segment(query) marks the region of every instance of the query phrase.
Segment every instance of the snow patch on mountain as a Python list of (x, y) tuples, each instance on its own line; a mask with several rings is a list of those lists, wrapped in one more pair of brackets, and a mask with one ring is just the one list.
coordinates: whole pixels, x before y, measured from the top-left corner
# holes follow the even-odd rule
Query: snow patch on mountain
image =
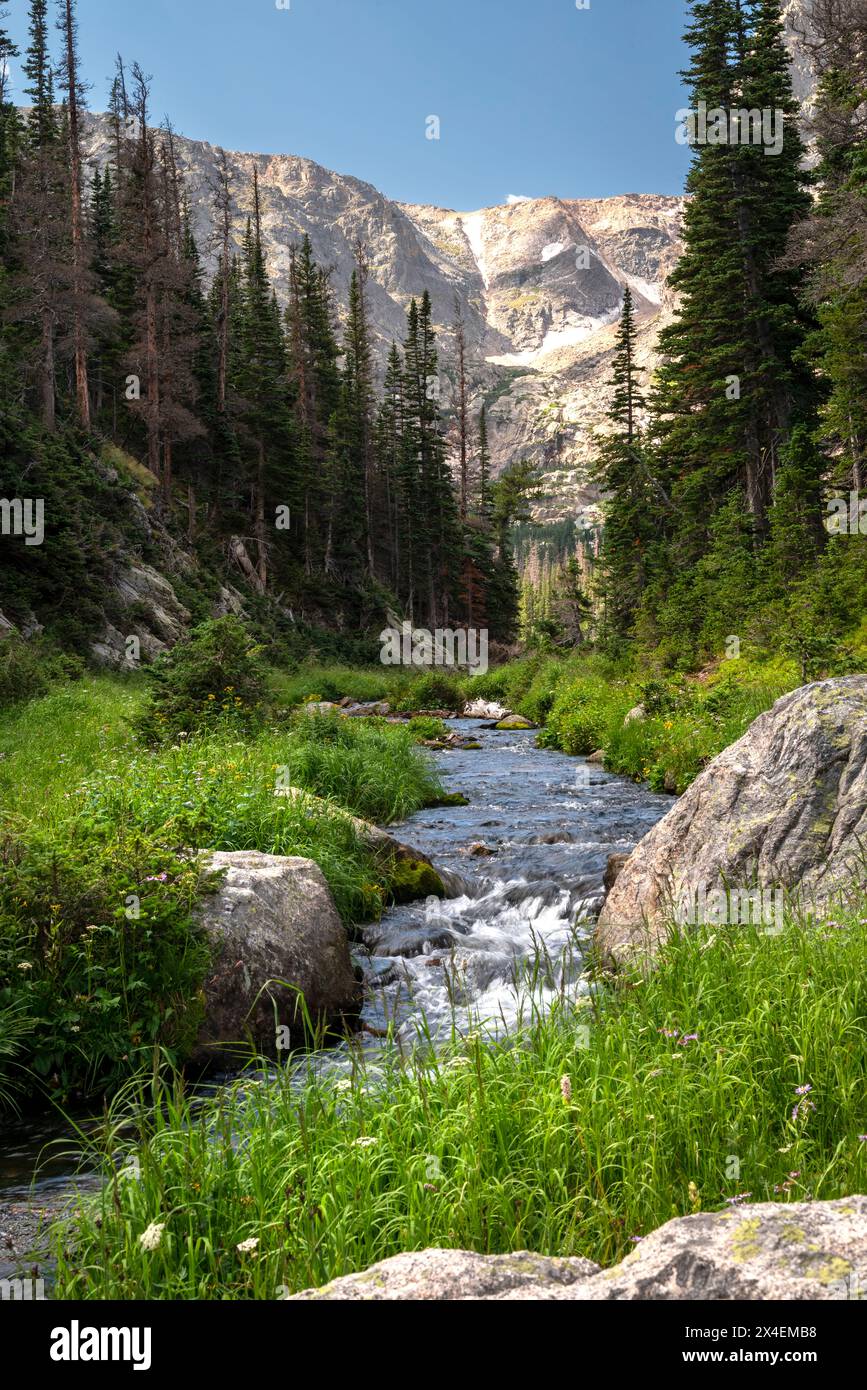
[(482, 211), (460, 214), (460, 222), (468, 242), (485, 288), (489, 285), (489, 277), (484, 252), (484, 230), (486, 211)]

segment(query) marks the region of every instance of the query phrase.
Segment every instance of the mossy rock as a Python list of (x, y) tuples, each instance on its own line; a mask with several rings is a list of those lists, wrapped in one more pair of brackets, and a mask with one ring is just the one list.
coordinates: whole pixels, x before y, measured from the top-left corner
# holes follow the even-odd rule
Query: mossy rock
[(461, 793), (446, 793), (436, 799), (428, 803), (429, 807), (466, 806), (470, 804), (469, 800)]
[(498, 730), (505, 731), (528, 730), (536, 727), (532, 722), (518, 715), (511, 715), (506, 718), (498, 722), (494, 727)]
[(421, 858), (401, 857), (393, 862), (389, 870), (387, 885), (389, 896), (392, 902), (398, 904), (408, 903), (432, 896), (445, 898), (446, 890), (441, 877), (429, 862)]

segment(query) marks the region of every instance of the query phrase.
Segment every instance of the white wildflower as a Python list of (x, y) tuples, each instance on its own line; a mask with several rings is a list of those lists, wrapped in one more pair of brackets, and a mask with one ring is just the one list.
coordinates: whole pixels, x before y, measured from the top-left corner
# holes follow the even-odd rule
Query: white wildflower
[(165, 1229), (165, 1223), (151, 1223), (147, 1228), (139, 1237), (139, 1242), (143, 1250), (150, 1252), (157, 1250), (161, 1242), (163, 1233)]

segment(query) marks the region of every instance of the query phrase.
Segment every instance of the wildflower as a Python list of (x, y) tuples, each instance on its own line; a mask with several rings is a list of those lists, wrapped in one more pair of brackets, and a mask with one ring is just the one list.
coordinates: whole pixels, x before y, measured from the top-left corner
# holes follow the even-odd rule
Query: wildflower
[(867, 1141), (867, 1134), (861, 1134), (857, 1136), (859, 1142), (863, 1143)]
[(636, 1235), (631, 1237), (630, 1238), (631, 1243), (639, 1243), (643, 1241), (645, 1237)]
[(799, 1095), (805, 1095), (809, 1093), (812, 1089), (812, 1085), (808, 1083), (803, 1085), (796, 1088), (795, 1093)]
[(677, 1036), (677, 1030), (673, 1030), (661, 1027), (656, 1030), (666, 1037), (672, 1038)]
[(33, 969), (32, 962), (20, 962), (18, 965), (18, 969), (25, 972)]
[(139, 1237), (139, 1242), (143, 1250), (150, 1252), (157, 1250), (161, 1242), (163, 1233), (165, 1229), (165, 1223), (151, 1223), (147, 1228)]
[(348, 1078), (342, 1078), (335, 1083), (335, 1091), (339, 1093), (344, 1093), (352, 1090), (352, 1081)]
[(560, 1088), (561, 1094), (564, 1104), (571, 1104), (572, 1096), (572, 1085), (570, 1077), (564, 1074), (560, 1080)]
[(353, 1146), (362, 1148), (366, 1148), (374, 1146), (379, 1142), (375, 1137), (368, 1136), (364, 1136), (353, 1141)]
[(745, 1201), (752, 1196), (752, 1192), (743, 1192), (727, 1198), (724, 1200), (731, 1206), (735, 1206)]
[(688, 1195), (691, 1208), (693, 1212), (699, 1211), (701, 1206), (701, 1197), (697, 1186), (694, 1181), (690, 1181), (688, 1188)]
[(253, 1238), (251, 1237), (237, 1244), (236, 1249), (240, 1254), (255, 1254), (259, 1244), (259, 1238)]
[(211, 701), (215, 701), (216, 697), (215, 695), (211, 694), (207, 696), (207, 698), (209, 702)]
[(679, 1043), (680, 1046), (684, 1046), (693, 1041), (697, 1041), (700, 1036), (696, 1033), (684, 1035), (680, 1038)]

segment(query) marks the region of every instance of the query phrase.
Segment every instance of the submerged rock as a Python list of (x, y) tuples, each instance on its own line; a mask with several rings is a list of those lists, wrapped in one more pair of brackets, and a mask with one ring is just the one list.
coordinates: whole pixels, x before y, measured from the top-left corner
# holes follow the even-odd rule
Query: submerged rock
[(701, 895), (737, 892), (744, 900), (752, 889), (780, 892), (785, 903), (819, 912), (864, 881), (864, 847), (867, 842), (867, 676), (861, 675), (816, 682), (786, 695), (754, 721), (745, 735), (715, 758), (668, 813), (639, 843), (620, 873), (598, 921), (597, 938), (604, 956), (615, 961), (634, 952), (654, 951), (672, 919), (693, 920), (682, 908), (701, 901)]
[(204, 986), (205, 1017), (200, 1029), (193, 1060), (199, 1062), (237, 1062), (245, 1046), (273, 1058), (287, 1039), (277, 1028), (288, 1028), (290, 1045), (304, 1042), (305, 1008), (314, 1024), (341, 1028), (360, 1008), (360, 990), (351, 959), (348, 938), (324, 875), (316, 862), (301, 858), (274, 856), (255, 851), (211, 852), (205, 862), (208, 871), (224, 871), (216, 892), (202, 901), (197, 916), (213, 947), (214, 959)]
[(584, 1258), (558, 1258), (526, 1253), (488, 1256), (461, 1251), (434, 1249), (392, 1257), (364, 1271), (294, 1295), (295, 1300), (391, 1301), (406, 1300), (558, 1301), (707, 1300), (782, 1301), (857, 1300), (867, 1291), (867, 1196), (855, 1196), (827, 1202), (769, 1203), (673, 1219), (641, 1241), (621, 1263), (604, 1271)]

